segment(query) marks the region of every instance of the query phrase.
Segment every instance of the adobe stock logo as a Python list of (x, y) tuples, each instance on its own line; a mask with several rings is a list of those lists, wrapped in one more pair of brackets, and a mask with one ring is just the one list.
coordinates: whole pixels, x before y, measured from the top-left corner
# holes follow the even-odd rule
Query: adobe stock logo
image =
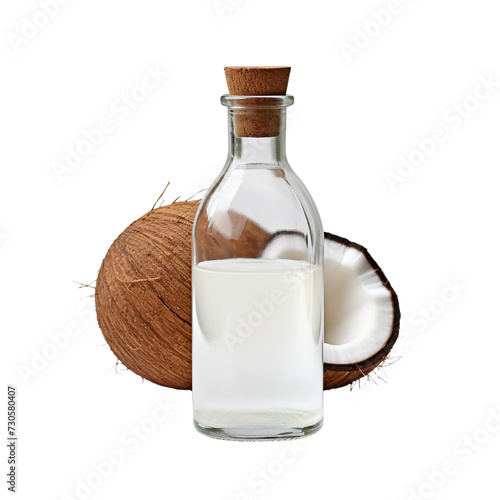
[[(354, 37), (348, 42), (343, 40), (339, 46), (348, 64), (352, 62), (354, 56), (357, 56), (370, 46), (377, 37), (392, 24), (394, 18), (404, 11), (404, 5), (401, 0), (389, 0), (385, 8), (377, 11), (371, 11), (371, 18), (365, 24), (354, 28)], [(406, 3), (410, 3), (413, 0), (406, 0)]]
[(225, 342), (228, 349), (232, 351), (235, 345), (241, 344), (247, 339), (253, 335), (254, 331), (263, 325), (267, 319), (271, 317), (274, 313), (276, 308), (285, 302), (286, 298), (282, 290), (274, 289), (270, 294), (269, 299), (253, 302), (253, 308), (244, 319), (240, 315), (237, 319), (238, 324), (235, 330), (235, 333), (225, 332), (223, 336)]
[(445, 285), (442, 289), (440, 295), (429, 302), (427, 306), (420, 306), (417, 312), (414, 312), (409, 319), (411, 325), (417, 328), (418, 333), (422, 333), (426, 331), (429, 325), (435, 321), (440, 316), (444, 313), (448, 305), (453, 304), (462, 293), (467, 290), (467, 287), (456, 278), (453, 281), (449, 280), (445, 280)]
[(163, 428), (179, 409), (179, 405), (172, 402), (168, 396), (155, 398), (155, 405), (152, 411), (140, 421), (126, 429), (122, 433), (116, 446), (98, 459), (91, 462), (83, 473), (74, 479), (71, 493), (61, 493), (60, 500), (86, 500), (94, 496), (95, 492), (105, 484), (121, 466), (132, 460), (133, 455), (156, 433)]
[(398, 156), (398, 163), (395, 169), (384, 171), (384, 177), (390, 190), (394, 192), (399, 186), (404, 184), (408, 178), (414, 175), (417, 168), (421, 167), (434, 155), (441, 145), (448, 141), (454, 132), (459, 130), (477, 112), (484, 102), (492, 98), (500, 86), (500, 81), (491, 74), (486, 77), (482, 76), (477, 77), (478, 82), (473, 91), (457, 102), (445, 109), (442, 115), (442, 124), (434, 128), (425, 136), (414, 140), (415, 147), (407, 154)]
[(222, 22), (225, 18), (226, 14), (234, 11), (244, 0), (215, 0), (211, 3), (218, 16)]
[(60, 10), (61, 6), (68, 4), (71, 0), (40, 0), (38, 4), (40, 8), (31, 16), (29, 18), (25, 16), (21, 18), (21, 26), (18, 33), (10, 32), (7, 37), (14, 52), (17, 54), (22, 47), (26, 45), (39, 34), (41, 30), (47, 26), (51, 20), (57, 16)]
[(307, 450), (307, 448), (302, 440), (297, 441), (290, 441), (280, 446), (279, 451), (273, 459), (263, 464), (248, 476), (246, 483), (248, 488), (239, 492), (234, 496), (234, 500), (251, 500), (260, 496), (284, 478), (296, 462), (301, 459)]
[(404, 350), (411, 346), (418, 337), (413, 333), (423, 334), (442, 316), (449, 313), (452, 306), (469, 288), (464, 284), (460, 278), (456, 277), (454, 279), (444, 279), (444, 285), (436, 295), (431, 300), (420, 306), (413, 313), (405, 315), (404, 322), (408, 321), (409, 325), (412, 329), (401, 328), (398, 340), (391, 352), (391, 357), (398, 357), (402, 355)]
[(140, 82), (119, 96), (111, 102), (110, 107), (112, 114), (104, 117), (98, 121), (94, 127), (83, 129), (79, 137), (70, 145), (66, 146), (63, 161), (53, 161), (51, 165), (53, 171), (59, 182), (63, 182), (64, 178), (74, 172), (83, 162), (86, 158), (90, 156), (102, 145), (106, 138), (117, 129), (119, 123), (128, 119), (136, 108), (146, 101), (152, 92), (162, 85), (169, 73), (165, 71), (158, 64), (154, 67), (147, 66)]
[(95, 310), (92, 301), (88, 299), (85, 301), (80, 301), (75, 308), (73, 319), (65, 324), (64, 327), (49, 333), (43, 345), (31, 349), (26, 360), (18, 365), (17, 370), (24, 384), (28, 385), (39, 378), (42, 373), (46, 372), (47, 368), (60, 357), (63, 352), (73, 343), (73, 339), (82, 335), (88, 325), (95, 321)]
[(450, 481), (452, 477), (457, 475), (473, 457), (481, 451), (486, 445), (500, 433), (500, 406), (489, 408), (487, 415), (479, 426), (478, 426), (470, 433), (463, 434), (460, 438), (455, 441), (452, 447), (450, 456), (439, 464), (434, 470), (428, 471), (424, 474), (425, 479), (416, 487), (409, 489), (407, 500), (428, 500), (432, 498)]

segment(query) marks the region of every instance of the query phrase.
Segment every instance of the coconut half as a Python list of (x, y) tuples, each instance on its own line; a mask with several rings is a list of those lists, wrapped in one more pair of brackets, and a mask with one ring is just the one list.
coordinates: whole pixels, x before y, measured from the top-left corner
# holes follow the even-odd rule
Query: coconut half
[[(400, 320), (400, 311), (397, 295), (379, 266), (364, 247), (341, 237), (325, 232), (324, 263), (324, 274), (325, 278), (324, 291), (325, 308), (324, 327), (324, 389), (338, 388), (349, 384), (368, 374), (386, 359), (398, 336)], [(306, 254), (305, 237), (299, 233), (283, 232), (275, 235), (266, 248), (263, 257), (272, 258), (304, 259)]]

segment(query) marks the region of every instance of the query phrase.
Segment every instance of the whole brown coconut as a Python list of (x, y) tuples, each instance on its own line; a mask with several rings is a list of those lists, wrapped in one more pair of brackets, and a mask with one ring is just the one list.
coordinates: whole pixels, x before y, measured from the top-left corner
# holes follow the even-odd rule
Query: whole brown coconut
[(101, 265), (97, 280), (95, 297), (98, 322), (108, 344), (119, 360), (129, 369), (148, 380), (157, 384), (179, 389), (191, 389), (191, 259), (190, 244), (192, 225), (198, 206), (198, 201), (176, 203), (150, 211), (132, 224), (114, 241)]
[[(191, 232), (199, 201), (179, 202), (152, 210), (133, 223), (114, 241), (103, 261), (97, 278), (95, 299), (98, 323), (108, 344), (119, 360), (128, 368), (145, 379), (158, 384), (178, 389), (191, 389)], [(203, 234), (207, 239), (204, 257), (208, 260), (212, 258), (237, 257), (244, 251), (246, 257), (257, 256), (258, 249), (263, 247), (270, 240), (270, 235), (247, 219), (238, 214), (228, 213), (232, 224), (242, 224), (244, 237), (237, 240), (217, 239), (215, 232), (207, 229)], [(200, 220), (201, 228), (204, 224), (208, 221)]]
[[(192, 227), (200, 201), (185, 201), (151, 210), (133, 223), (113, 242), (104, 259), (97, 278), (95, 298), (98, 323), (108, 344), (121, 363), (136, 374), (156, 384), (177, 389), (191, 389), (191, 241)], [(354, 246), (363, 253), (393, 297), (394, 321), (386, 345), (370, 359), (351, 365), (325, 364), (324, 389), (337, 388), (356, 381), (376, 368), (387, 356), (397, 337), (399, 329), (399, 309), (396, 296), (379, 267), (363, 247), (326, 233), (326, 238), (334, 238), (346, 246)], [(235, 240), (217, 239), (217, 233), (209, 228), (206, 220), (200, 220), (203, 237), (207, 238), (203, 259), (238, 257), (258, 257), (260, 250), (273, 239), (267, 232), (239, 214), (228, 213), (229, 223), (242, 227), (242, 238)]]

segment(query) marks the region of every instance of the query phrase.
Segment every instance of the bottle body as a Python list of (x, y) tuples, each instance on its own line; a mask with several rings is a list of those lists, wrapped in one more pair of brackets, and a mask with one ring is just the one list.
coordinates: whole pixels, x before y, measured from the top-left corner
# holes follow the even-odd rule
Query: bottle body
[(193, 354), (193, 406), (195, 426), (204, 434), (231, 439), (273, 439), (299, 437), (321, 428), (323, 409), (323, 232), (319, 216), (310, 195), (288, 164), (284, 151), (284, 128), (285, 106), (273, 108), (279, 121), (279, 132), (273, 137), (239, 137), (236, 132), (239, 112), (253, 113), (255, 108), (244, 105), (237, 109), (232, 101), (229, 105), (230, 125), (230, 152), (226, 165), (202, 201), (193, 227), (192, 308)]

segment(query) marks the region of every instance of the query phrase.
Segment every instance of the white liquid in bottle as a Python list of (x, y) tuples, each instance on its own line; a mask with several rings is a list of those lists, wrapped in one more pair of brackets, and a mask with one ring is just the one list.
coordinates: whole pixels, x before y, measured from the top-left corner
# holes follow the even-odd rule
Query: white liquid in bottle
[(321, 426), (323, 410), (323, 327), (322, 323), (323, 283), (321, 268), (304, 261), (251, 259), (206, 260), (193, 267), (193, 395), (194, 419), (198, 426), (215, 429), (238, 429), (232, 433), (251, 440), (254, 427), (257, 436), (265, 428), (272, 429), (275, 436), (281, 427), (285, 436), (287, 429)]

